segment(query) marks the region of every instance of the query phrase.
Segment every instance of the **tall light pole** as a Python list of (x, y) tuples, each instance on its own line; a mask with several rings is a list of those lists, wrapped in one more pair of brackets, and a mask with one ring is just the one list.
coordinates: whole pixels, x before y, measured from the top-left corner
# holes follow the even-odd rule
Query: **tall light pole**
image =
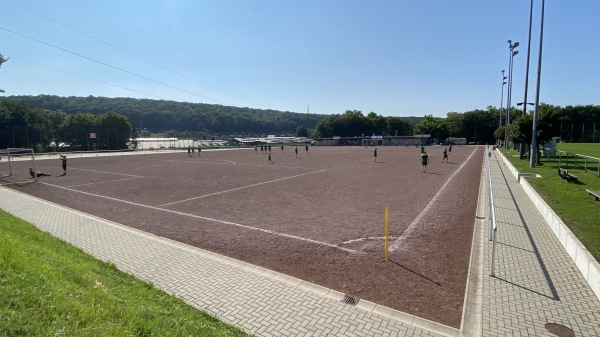
[(512, 40), (508, 40), (510, 56), (509, 57), (509, 72), (508, 79), (507, 102), (507, 114), (505, 128), (505, 148), (508, 149), (509, 147), (509, 141), (507, 129), (510, 122), (511, 96), (512, 88), (512, 76), (513, 60), (514, 56), (518, 54), (518, 51), (514, 50), (519, 44), (519, 42), (512, 43)]
[[(529, 64), (530, 58), (531, 36), (532, 24), (533, 0), (530, 0), (530, 4), (529, 27), (527, 52), (526, 63), (525, 86), (524, 90), (523, 113), (524, 117), (527, 113), (527, 107), (528, 85)], [(520, 144), (520, 151), (519, 158), (523, 160), (524, 148), (524, 144)], [(530, 155), (531, 158), (531, 152)]]
[(502, 124), (502, 117), (503, 103), (503, 99), (504, 85), (508, 83), (505, 80), (508, 78), (505, 76), (505, 70), (502, 70), (502, 78), (501, 103), (499, 117), (499, 128), (501, 128)]
[(536, 90), (536, 95), (534, 113), (532, 132), (532, 149), (530, 155), (530, 166), (531, 168), (535, 167), (537, 155), (537, 124), (539, 113), (539, 104), (540, 82), (541, 75), (542, 57), (543, 33), (544, 20), (544, 16), (545, 0), (542, 0), (541, 12), (540, 31), (539, 49), (538, 58), (538, 64)]

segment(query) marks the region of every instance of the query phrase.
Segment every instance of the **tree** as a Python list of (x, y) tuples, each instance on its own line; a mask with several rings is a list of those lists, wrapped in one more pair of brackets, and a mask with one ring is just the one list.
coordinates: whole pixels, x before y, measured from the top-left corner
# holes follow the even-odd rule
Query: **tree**
[(344, 137), (354, 137), (364, 135), (370, 135), (376, 131), (372, 120), (364, 116), (361, 111), (355, 110), (348, 110), (342, 115), (334, 115), (317, 124), (314, 134), (316, 138), (337, 136)]
[(314, 129), (317, 124), (330, 116), (324, 115), (271, 110), (267, 110), (198, 103), (179, 102), (160, 100), (125, 98), (87, 97), (63, 97), (48, 95), (38, 96), (15, 96), (8, 98), (0, 97), (0, 100), (7, 99), (25, 101), (39, 108), (50, 110), (61, 110), (70, 115), (83, 112), (101, 115), (109, 111), (113, 111), (127, 117), (129, 121), (136, 124), (139, 129), (145, 129), (153, 133), (161, 133), (165, 130), (172, 130), (176, 132), (183, 132), (188, 131), (197, 136), (241, 134), (288, 134), (299, 125), (303, 125), (308, 129)]
[(63, 130), (65, 142), (66, 142), (70, 145), (71, 149), (79, 150), (83, 149), (86, 150), (90, 150), (90, 146), (96, 142), (95, 140), (89, 138), (90, 134), (94, 134), (98, 132), (99, 122), (98, 116), (91, 113), (77, 113), (79, 114), (68, 115), (64, 123)]
[(386, 117), (387, 129), (387, 135), (402, 136), (407, 136), (412, 135), (413, 128), (412, 124), (399, 117)]
[(420, 122), (415, 125), (416, 131), (421, 134), (430, 134), (434, 139), (439, 139), (441, 133), (445, 133), (443, 120), (440, 118), (434, 117), (431, 115), (426, 115)]
[(477, 144), (491, 144), (495, 143), (494, 132), (497, 128), (498, 122), (498, 109), (489, 106), (487, 110), (475, 110), (463, 113), (463, 118), (464, 136), (469, 139), (471, 139)]
[(505, 136), (505, 130), (504, 126), (499, 126), (494, 132), (494, 137), (498, 140), (504, 140)]
[(107, 147), (107, 149), (124, 149), (128, 147), (127, 143), (128, 139), (132, 137), (132, 129), (131, 125), (126, 117), (115, 112), (110, 111), (105, 114), (99, 116), (99, 125), (102, 129), (102, 133), (106, 133), (106, 139), (104, 143)]
[(376, 133), (380, 135), (389, 136), (390, 134), (388, 133), (386, 120), (383, 116), (379, 115), (378, 115), (374, 112), (370, 112), (367, 116), (369, 120), (373, 126), (373, 132)]
[(450, 137), (463, 137), (464, 135), (463, 129), (464, 127), (463, 114), (456, 112), (448, 112), (445, 121), (446, 126)]
[(293, 136), (298, 137), (308, 137), (308, 132), (304, 125), (301, 125), (299, 126), (293, 130)]
[(528, 148), (530, 146), (532, 138), (533, 116), (529, 114), (522, 114), (522, 113), (513, 119), (511, 124), (508, 126), (507, 131), (509, 138), (515, 143), (527, 144)]

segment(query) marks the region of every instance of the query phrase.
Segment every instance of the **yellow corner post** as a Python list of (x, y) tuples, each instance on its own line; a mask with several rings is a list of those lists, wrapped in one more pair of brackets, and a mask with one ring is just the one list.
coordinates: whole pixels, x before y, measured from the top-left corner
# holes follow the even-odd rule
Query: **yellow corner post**
[(386, 206), (385, 219), (385, 260), (388, 260), (388, 241), (389, 223), (388, 210), (388, 206)]

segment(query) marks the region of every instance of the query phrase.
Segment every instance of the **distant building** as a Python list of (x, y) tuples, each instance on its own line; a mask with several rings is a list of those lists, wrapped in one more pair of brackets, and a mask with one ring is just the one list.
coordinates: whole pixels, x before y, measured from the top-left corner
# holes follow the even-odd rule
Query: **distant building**
[(446, 144), (459, 145), (465, 145), (467, 144), (467, 140), (468, 139), (464, 138), (448, 137), (445, 142)]
[(266, 144), (279, 144), (283, 145), (288, 144), (312, 144), (313, 140), (309, 138), (303, 137), (280, 137), (273, 135), (268, 135), (270, 136), (259, 138), (235, 138), (234, 141), (239, 143), (243, 145), (250, 146)]
[(433, 140), (430, 134), (422, 134), (424, 135), (402, 136), (377, 136), (377, 135), (365, 137), (343, 137), (321, 138), (314, 138), (314, 146), (364, 146), (368, 145), (377, 146), (403, 146), (407, 144), (411, 146), (418, 144), (430, 145), (433, 144)]

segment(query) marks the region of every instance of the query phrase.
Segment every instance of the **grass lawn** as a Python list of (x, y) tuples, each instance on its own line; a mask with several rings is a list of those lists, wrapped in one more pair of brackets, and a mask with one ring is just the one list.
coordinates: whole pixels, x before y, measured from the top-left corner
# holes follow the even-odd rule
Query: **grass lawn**
[(557, 149), (562, 151), (566, 151), (566, 152), (579, 154), (597, 158), (600, 158), (600, 143), (557, 143)]
[(600, 202), (586, 192), (586, 189), (595, 190), (600, 190), (600, 178), (595, 174), (573, 167), (568, 169), (570, 173), (578, 177), (577, 181), (569, 183), (559, 177), (557, 171), (558, 167), (565, 167), (565, 162), (561, 163), (557, 160), (545, 158), (541, 160), (542, 165), (534, 168), (529, 168), (529, 160), (518, 160), (518, 151), (501, 149), (503, 153), (520, 172), (540, 174), (543, 178), (528, 178), (528, 181), (532, 186), (578, 238), (596, 259), (600, 262)]
[(0, 210), (0, 336), (248, 336), (239, 329), (225, 324), (154, 287), (150, 284), (118, 271), (113, 265), (99, 261), (76, 248), (40, 231), (33, 226)]

